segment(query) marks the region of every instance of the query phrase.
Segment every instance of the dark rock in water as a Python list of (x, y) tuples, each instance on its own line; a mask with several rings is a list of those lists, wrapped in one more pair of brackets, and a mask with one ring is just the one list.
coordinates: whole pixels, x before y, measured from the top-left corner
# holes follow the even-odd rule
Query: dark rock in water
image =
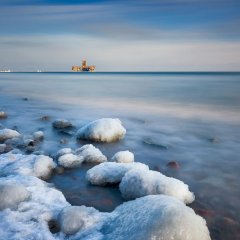
[(47, 115), (45, 115), (41, 117), (40, 120), (45, 121), (50, 121), (51, 117)]
[(6, 144), (5, 151), (3, 152), (7, 152), (6, 153), (13, 150), (14, 149), (12, 145), (8, 144)]
[(60, 144), (67, 144), (68, 142), (68, 140), (66, 139), (60, 139), (59, 143), (60, 141)]
[(54, 234), (55, 233), (61, 232), (60, 231), (60, 227), (57, 221), (53, 219), (52, 218), (49, 222), (48, 220), (48, 225), (50, 232)]
[(26, 97), (23, 98), (24, 101), (28, 101), (29, 99)]
[(0, 111), (0, 119), (6, 119), (8, 116), (4, 111)]
[(219, 139), (214, 137), (215, 138), (208, 138), (208, 141), (212, 143), (219, 143)]
[(52, 124), (53, 128), (60, 129), (71, 128), (73, 126), (71, 122), (65, 119), (59, 119), (55, 120)]
[(159, 149), (167, 150), (168, 148), (168, 147), (162, 144), (158, 143), (157, 143), (150, 138), (146, 138), (148, 139), (145, 139), (144, 138), (143, 143), (151, 146), (161, 148)]
[(214, 212), (212, 210), (202, 209), (196, 209), (195, 212), (199, 215), (203, 217), (209, 217), (214, 215)]
[(172, 161), (168, 162), (167, 166), (175, 169), (179, 169), (180, 167), (179, 163), (175, 161)]
[(59, 167), (59, 166), (55, 168), (54, 171), (56, 174), (63, 174), (64, 172), (64, 168), (63, 167)]
[(69, 136), (73, 136), (74, 134), (74, 132), (73, 131), (61, 130), (59, 131), (58, 132), (58, 133)]
[(5, 152), (5, 150), (7, 145), (5, 144), (0, 144), (0, 154)]

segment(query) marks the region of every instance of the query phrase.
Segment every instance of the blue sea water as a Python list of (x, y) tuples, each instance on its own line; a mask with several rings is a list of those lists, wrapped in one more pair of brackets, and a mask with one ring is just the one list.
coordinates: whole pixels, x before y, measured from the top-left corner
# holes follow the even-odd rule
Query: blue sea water
[[(54, 155), (59, 148), (66, 147), (76, 148), (87, 142), (77, 142), (74, 136), (74, 131), (89, 121), (104, 117), (119, 117), (128, 131), (123, 141), (110, 144), (96, 144), (109, 159), (116, 152), (120, 150), (129, 150), (134, 152), (136, 161), (148, 164), (151, 169), (158, 170), (167, 175), (183, 180), (196, 195), (196, 201), (190, 206), (205, 217), (211, 232), (212, 239), (237, 239), (240, 228), (240, 190), (239, 186), (240, 178), (239, 172), (240, 168), (239, 150), (240, 142), (240, 73), (235, 73), (0, 73), (0, 110), (6, 111), (9, 116), (6, 120), (1, 120), (0, 124), (9, 128), (16, 127), (22, 134), (30, 134), (39, 129), (45, 132), (45, 139), (39, 150), (44, 150), (46, 154)], [(66, 171), (61, 175), (55, 175), (50, 181), (63, 192), (68, 201), (73, 204), (92, 206), (104, 211), (110, 211), (123, 202), (117, 187), (104, 188), (91, 186), (85, 182), (85, 173), (89, 166), (83, 166), (82, 168)], [(76, 128), (71, 133), (56, 132), (51, 127), (51, 121), (57, 118), (65, 118), (70, 120)], [(180, 166), (177, 170), (167, 166), (170, 161), (177, 161)], [(39, 119), (46, 115), (50, 117), (50, 121), (43, 121)]]

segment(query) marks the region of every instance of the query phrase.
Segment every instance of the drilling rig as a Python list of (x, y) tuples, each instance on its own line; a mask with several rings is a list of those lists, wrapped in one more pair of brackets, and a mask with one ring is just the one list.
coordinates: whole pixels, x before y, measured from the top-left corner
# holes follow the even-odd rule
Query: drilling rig
[(75, 72), (93, 72), (95, 70), (95, 66), (89, 66), (88, 67), (87, 62), (88, 61), (84, 60), (83, 59), (82, 64), (81, 66), (75, 66), (77, 65), (72, 66), (72, 71)]

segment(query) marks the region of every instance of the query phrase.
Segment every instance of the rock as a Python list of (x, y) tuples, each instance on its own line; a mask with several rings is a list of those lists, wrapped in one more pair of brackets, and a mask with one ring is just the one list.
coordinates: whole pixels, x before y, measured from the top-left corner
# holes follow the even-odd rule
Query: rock
[(25, 97), (21, 99), (24, 101), (28, 101), (28, 99), (29, 98)]
[(58, 163), (59, 165), (64, 167), (65, 168), (71, 168), (78, 167), (82, 164), (83, 160), (83, 157), (75, 155), (71, 153), (70, 153), (62, 155), (58, 159)]
[(128, 199), (126, 200), (142, 197), (148, 195), (153, 195), (162, 194), (174, 197), (187, 204), (193, 202), (195, 198), (193, 193), (189, 191), (188, 185), (184, 184), (183, 182), (179, 180), (174, 178), (168, 177), (158, 172), (142, 169), (136, 169), (138, 170), (133, 169), (133, 170), (127, 172), (122, 179), (121, 184), (120, 182), (119, 188), (123, 198)]
[(92, 145), (93, 144), (88, 144), (83, 146), (82, 147), (75, 150), (75, 153), (79, 156), (83, 157), (83, 162), (90, 163), (101, 163), (107, 161), (106, 155), (105, 157), (100, 150)]
[(180, 166), (178, 162), (175, 161), (171, 161), (167, 163), (167, 166), (171, 168), (178, 169), (180, 168)]
[(55, 173), (58, 174), (63, 174), (64, 172), (64, 168), (62, 167), (57, 166), (54, 170)]
[(44, 138), (44, 133), (41, 131), (36, 131), (38, 132), (34, 132), (33, 137), (35, 142), (36, 141), (42, 141)]
[(0, 119), (6, 119), (8, 117), (6, 113), (2, 111), (0, 111)]
[(57, 153), (57, 157), (59, 157), (66, 154), (71, 153), (73, 153), (71, 148), (64, 148), (60, 149)]
[(30, 196), (30, 194), (25, 187), (20, 184), (14, 183), (16, 184), (10, 183), (12, 184), (8, 183), (0, 182), (0, 210), (6, 209), (7, 208), (16, 209), (19, 203), (27, 200)]
[(45, 115), (41, 117), (40, 120), (45, 121), (50, 121), (51, 117), (47, 115)]
[(70, 121), (63, 119), (59, 119), (55, 120), (52, 124), (53, 128), (60, 129), (68, 128), (72, 127), (72, 125)]
[(16, 138), (21, 136), (20, 133), (14, 130), (8, 129), (5, 128), (5, 129), (0, 130), (0, 142), (3, 142), (9, 139)]
[(103, 239), (106, 240), (111, 240), (115, 239), (122, 240), (126, 239), (131, 240), (139, 239), (143, 240), (147, 239), (170, 240), (211, 240), (209, 232), (205, 220), (201, 217), (195, 214), (193, 210), (182, 203), (175, 198), (163, 195), (152, 195), (136, 199), (133, 201), (125, 202), (114, 210), (111, 221), (107, 221), (102, 229)]
[(86, 178), (91, 184), (103, 186), (109, 184), (115, 184), (119, 183), (127, 172), (133, 169), (137, 169), (138, 170), (143, 169), (147, 170), (149, 169), (147, 165), (140, 163), (135, 163), (137, 162), (131, 163), (123, 163), (109, 162), (105, 162), (95, 166), (87, 171)]
[(5, 152), (5, 150), (7, 146), (6, 144), (0, 144), (0, 154)]
[(59, 140), (60, 144), (67, 144), (68, 142), (68, 140), (63, 138), (64, 139), (61, 139)]
[(54, 234), (55, 233), (61, 232), (60, 231), (60, 227), (57, 221), (53, 219), (52, 219), (48, 221), (48, 225), (50, 232)]
[(130, 163), (134, 162), (134, 154), (132, 152), (128, 151), (121, 151), (117, 152), (112, 158), (112, 161), (120, 163)]
[(77, 139), (82, 139), (91, 140), (97, 142), (112, 142), (117, 141), (123, 138), (126, 132), (126, 130), (122, 125), (121, 121), (118, 119), (107, 118), (103, 118), (89, 123), (78, 130), (77, 135)]

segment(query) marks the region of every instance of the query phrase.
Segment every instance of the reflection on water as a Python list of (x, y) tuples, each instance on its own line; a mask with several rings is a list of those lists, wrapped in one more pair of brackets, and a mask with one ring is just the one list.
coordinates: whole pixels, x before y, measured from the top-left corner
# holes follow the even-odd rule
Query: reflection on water
[[(133, 74), (0, 74), (0, 108), (9, 113), (9, 118), (0, 122), (10, 128), (16, 127), (21, 133), (28, 134), (40, 129), (44, 131), (46, 138), (38, 150), (44, 150), (47, 154), (54, 155), (59, 148), (66, 147), (76, 148), (88, 142), (76, 142), (74, 135), (76, 130), (88, 121), (103, 117), (119, 117), (122, 121), (127, 130), (127, 135), (122, 141), (110, 144), (94, 144), (110, 159), (118, 150), (129, 150), (134, 152), (136, 161), (148, 164), (151, 169), (158, 170), (165, 174), (182, 180), (187, 183), (196, 196), (196, 200), (191, 206), (195, 211), (206, 219), (211, 232), (212, 239), (218, 240), (227, 239), (238, 239), (240, 231), (240, 189), (238, 185), (240, 181), (239, 169), (240, 121), (240, 75), (231, 75), (225, 74), (209, 75)], [(105, 187), (90, 186), (85, 180), (85, 174), (90, 165), (84, 165), (80, 168), (66, 171), (61, 174), (55, 175), (51, 180), (64, 194), (69, 202), (75, 205), (82, 205), (93, 206), (103, 211), (110, 211), (123, 202), (117, 186)], [(52, 129), (50, 122), (56, 118), (67, 118), (77, 127), (68, 133), (58, 132)], [(176, 169), (167, 163), (175, 162), (180, 166)], [(43, 121), (42, 116), (48, 116)]]

